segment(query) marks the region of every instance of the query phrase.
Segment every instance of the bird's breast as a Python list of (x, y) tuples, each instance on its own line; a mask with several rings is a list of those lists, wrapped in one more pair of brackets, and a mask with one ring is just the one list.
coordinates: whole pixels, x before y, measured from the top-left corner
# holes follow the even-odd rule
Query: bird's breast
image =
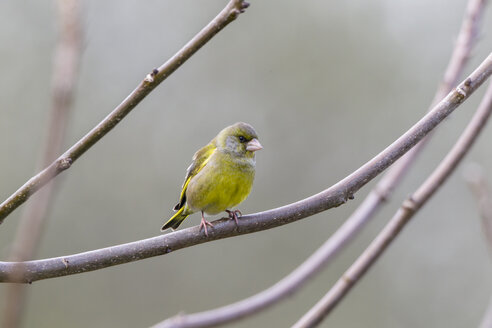
[(200, 172), (196, 176), (191, 179), (186, 192), (188, 206), (197, 211), (203, 211), (208, 214), (213, 215), (234, 207), (243, 201), (250, 193), (254, 179), (255, 167), (254, 159), (238, 160), (224, 156), (214, 156)]

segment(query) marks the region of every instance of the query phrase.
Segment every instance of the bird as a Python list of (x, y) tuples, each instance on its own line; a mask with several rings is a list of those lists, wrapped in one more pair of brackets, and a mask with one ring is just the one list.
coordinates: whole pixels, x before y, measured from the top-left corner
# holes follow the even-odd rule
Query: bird
[(242, 213), (238, 210), (230, 210), (247, 198), (252, 188), (256, 168), (255, 152), (264, 148), (259, 141), (255, 129), (249, 124), (242, 122), (238, 122), (221, 130), (216, 137), (194, 154), (191, 165), (188, 167), (178, 202), (174, 208), (176, 212), (163, 226), (161, 232), (170, 228), (174, 230), (190, 215), (196, 212), (201, 212), (201, 220), (199, 230), (204, 229), (204, 233), (208, 238), (208, 231), (207, 226), (213, 227), (213, 225), (205, 219), (205, 215), (215, 215), (224, 211), (228, 213), (228, 217), (238, 223), (238, 217)]

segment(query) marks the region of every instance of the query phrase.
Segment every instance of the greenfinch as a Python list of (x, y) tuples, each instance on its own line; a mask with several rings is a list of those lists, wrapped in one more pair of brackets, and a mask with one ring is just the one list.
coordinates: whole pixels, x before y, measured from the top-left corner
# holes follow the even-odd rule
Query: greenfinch
[(176, 212), (164, 225), (161, 230), (163, 231), (169, 228), (176, 229), (191, 214), (201, 211), (200, 231), (203, 227), (206, 236), (208, 236), (207, 226), (213, 225), (205, 219), (204, 215), (215, 215), (221, 212), (226, 211), (231, 219), (237, 220), (240, 210), (230, 210), (246, 199), (251, 190), (255, 174), (255, 152), (263, 148), (258, 139), (255, 129), (247, 123), (239, 122), (225, 128), (208, 144), (195, 153), (192, 160), (192, 164), (188, 167), (186, 176), (182, 188), (178, 203), (174, 208)]

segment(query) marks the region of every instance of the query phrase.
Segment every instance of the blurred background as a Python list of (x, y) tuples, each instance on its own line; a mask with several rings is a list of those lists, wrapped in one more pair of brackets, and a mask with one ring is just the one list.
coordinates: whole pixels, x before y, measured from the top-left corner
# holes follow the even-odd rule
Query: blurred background
[[(222, 128), (239, 120), (255, 126), (265, 149), (257, 154), (257, 175), (251, 196), (239, 207), (246, 214), (277, 207), (309, 196), (334, 184), (374, 156), (419, 119), (430, 104), (450, 55), (466, 5), (466, 0), (286, 1), (253, 1), (248, 11), (213, 39), (140, 104), (126, 119), (59, 177), (59, 189), (37, 258), (55, 257), (156, 236), (163, 223), (171, 216), (190, 157)], [(373, 182), (355, 195), (355, 199), (343, 206), (276, 229), (188, 248), (168, 255), (83, 274), (36, 282), (29, 287), (30, 293), (23, 327), (145, 327), (181, 312), (203, 311), (237, 301), (260, 291), (287, 275), (333, 233), (369, 192)], [(475, 201), (463, 181), (463, 166), (421, 211), (366, 276), (326, 320), (322, 327), (473, 327), (479, 323), (492, 294), (492, 266)], [(84, 36), (81, 69), (64, 148), (70, 147), (120, 103), (152, 68), (160, 66), (222, 9), (227, 1), (87, 0), (82, 5)], [(35, 173), (51, 106), (50, 87), (54, 49), (58, 33), (55, 1), (0, 1), (0, 199), (4, 200)], [(422, 182), (453, 144), (480, 101), (483, 87), (441, 126), (431, 144), (386, 207), (339, 258), (298, 293), (278, 305), (230, 327), (287, 327), (304, 314), (330, 287), (394, 213), (400, 202)], [(492, 11), (487, 7), (479, 40), (465, 74), (469, 74), (492, 49)], [(492, 183), (490, 143), (492, 130), (488, 127), (465, 161), (480, 163)], [(0, 226), (0, 259), (8, 258), (22, 206)], [(199, 224), (199, 214), (185, 221), (184, 227)], [(0, 310), (5, 306), (5, 297), (0, 297)], [(4, 296), (5, 285), (0, 285), (0, 296)]]

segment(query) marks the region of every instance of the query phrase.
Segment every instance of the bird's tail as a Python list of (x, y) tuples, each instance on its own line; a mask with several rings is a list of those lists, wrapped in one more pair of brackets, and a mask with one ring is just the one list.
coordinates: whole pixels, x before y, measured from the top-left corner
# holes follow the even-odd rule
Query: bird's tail
[(180, 226), (179, 225), (191, 214), (186, 214), (184, 210), (186, 206), (182, 206), (164, 225), (161, 229), (161, 231), (163, 231), (169, 228), (176, 229)]

